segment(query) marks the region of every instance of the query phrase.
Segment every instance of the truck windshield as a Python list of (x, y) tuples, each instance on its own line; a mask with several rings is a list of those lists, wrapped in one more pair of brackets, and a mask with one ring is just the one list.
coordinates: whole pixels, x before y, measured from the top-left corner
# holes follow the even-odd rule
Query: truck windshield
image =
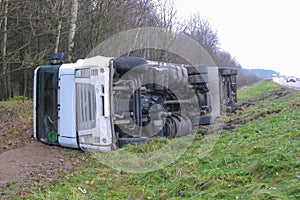
[(57, 123), (58, 115), (57, 95), (58, 83), (58, 75), (59, 65), (52, 66), (42, 66), (38, 69), (37, 74), (37, 81), (36, 79), (37, 87), (37, 92), (36, 105), (37, 107), (36, 112), (36, 116), (37, 124), (36, 122), (37, 137), (39, 140), (48, 144), (58, 144), (57, 137), (58, 121)]

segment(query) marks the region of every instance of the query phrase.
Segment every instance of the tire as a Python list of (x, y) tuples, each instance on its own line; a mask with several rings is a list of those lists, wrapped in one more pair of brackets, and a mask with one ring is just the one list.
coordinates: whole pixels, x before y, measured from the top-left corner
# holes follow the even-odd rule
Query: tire
[(200, 116), (199, 126), (200, 125), (210, 125), (212, 121), (212, 116), (210, 115), (203, 115), (205, 116)]
[(199, 75), (192, 75), (188, 77), (188, 82), (191, 84), (198, 84), (207, 83), (208, 79), (207, 81), (207, 76), (198, 74)]
[(212, 121), (212, 116), (210, 115), (204, 115), (200, 116), (196, 116), (192, 118), (192, 124), (193, 126), (206, 125), (210, 125)]
[(114, 60), (114, 66), (116, 69), (116, 70), (121, 76), (130, 70), (134, 68), (142, 65), (147, 64), (147, 60), (143, 58), (130, 56), (123, 56)]
[(220, 74), (223, 76), (236, 75), (237, 75), (237, 69), (233, 68), (221, 67), (218, 68)]
[(207, 66), (203, 65), (194, 66), (190, 65), (186, 66), (185, 66), (187, 70), (189, 76), (190, 75), (202, 74), (206, 74), (208, 73)]

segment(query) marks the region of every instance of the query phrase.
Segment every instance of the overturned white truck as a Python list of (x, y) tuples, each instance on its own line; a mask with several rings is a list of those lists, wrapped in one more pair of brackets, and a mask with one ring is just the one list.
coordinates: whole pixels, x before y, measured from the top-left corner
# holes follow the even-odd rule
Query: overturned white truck
[(197, 129), (199, 125), (209, 125), (213, 118), (219, 115), (221, 110), (230, 108), (236, 104), (236, 69), (226, 68), (172, 64), (149, 61), (142, 58), (126, 56), (117, 58), (111, 58), (99, 56), (79, 60), (75, 63), (63, 64), (63, 54), (57, 53), (50, 58), (50, 65), (37, 67), (34, 74), (34, 137), (40, 141), (49, 144), (73, 148), (90, 149), (102, 151), (109, 151), (130, 143), (146, 142), (153, 137), (167, 137), (171, 138), (187, 135)]

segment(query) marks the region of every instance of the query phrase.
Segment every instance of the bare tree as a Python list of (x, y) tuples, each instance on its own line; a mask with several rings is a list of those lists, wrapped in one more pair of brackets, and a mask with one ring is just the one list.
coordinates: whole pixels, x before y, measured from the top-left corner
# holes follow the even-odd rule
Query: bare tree
[(217, 32), (213, 30), (210, 24), (207, 20), (202, 19), (199, 14), (195, 14), (186, 24), (182, 32), (195, 40), (209, 53), (211, 57), (214, 61), (217, 66), (224, 67), (235, 67), (239, 68), (240, 64), (227, 52), (223, 50), (219, 47), (219, 40), (217, 36)]
[(3, 4), (3, 0), (0, 0), (0, 32), (2, 28), (2, 24), (3, 18), (1, 17), (3, 13), (3, 6), (4, 8)]
[(64, 0), (61, 0), (60, 2), (59, 9), (60, 11), (58, 15), (58, 22), (57, 33), (56, 37), (55, 48), (54, 52), (58, 52), (59, 51), (59, 47), (61, 35), (62, 25), (62, 21), (64, 10)]
[(201, 19), (200, 14), (196, 14), (189, 20), (184, 28), (183, 33), (189, 36), (198, 42), (205, 48), (207, 52), (211, 55), (218, 51), (219, 47), (219, 41), (217, 35), (217, 34), (212, 28), (210, 24), (207, 20)]
[(164, 1), (158, 1), (156, 5), (157, 12), (158, 18), (158, 26), (164, 28), (167, 32), (171, 33), (172, 32), (176, 32), (176, 26), (178, 22), (177, 19), (177, 11), (174, 4), (174, 0), (166, 0)]
[[(172, 0), (161, 1), (157, 0), (153, 1), (147, 0), (145, 1), (137, 1), (140, 3), (136, 5), (140, 9), (134, 9), (139, 11), (135, 15), (140, 19), (137, 27), (146, 26), (154, 26), (162, 28), (166, 34), (165, 37), (160, 38), (160, 41), (164, 44), (159, 45), (165, 47), (163, 49), (167, 49), (168, 47), (172, 46), (176, 38), (177, 20), (177, 11), (175, 8), (174, 1)], [(141, 56), (147, 59), (167, 62), (174, 61), (176, 56), (173, 54), (164, 50), (160, 49), (145, 49), (142, 45), (140, 50), (136, 50), (133, 52), (131, 52), (132, 55)], [(151, 10), (152, 12), (154, 8), (155, 13), (151, 15)], [(169, 37), (170, 33), (175, 37)], [(150, 41), (146, 41), (148, 47)]]
[[(218, 48), (218, 42), (215, 32), (211, 28), (208, 22), (204, 23), (200, 18), (195, 17), (185, 24), (186, 30), (179, 32), (178, 29), (179, 25), (176, 15), (176, 11), (172, 0), (161, 1), (157, 0), (83, 0), (85, 1), (73, 0), (69, 1), (63, 0), (43, 0), (39, 1), (33, 0), (0, 0), (0, 100), (12, 94), (23, 95), (32, 95), (33, 71), (38, 65), (44, 64), (50, 53), (60, 51), (65, 51), (69, 62), (79, 57), (84, 57), (103, 40), (118, 32), (139, 27), (156, 26), (164, 28), (166, 33), (171, 33), (175, 38), (182, 33), (189, 35), (209, 50), (207, 50), (215, 56), (211, 56), (221, 65), (232, 65), (234, 58), (224, 55)], [(143, 49), (133, 52), (127, 52), (131, 55), (143, 56), (152, 60), (173, 61), (175, 55), (160, 49)], [(174, 40), (166, 37), (165, 46), (172, 45)], [(74, 46), (78, 47), (75, 51)], [(11, 87), (13, 92), (9, 91)]]
[(74, 46), (74, 39), (76, 31), (76, 26), (78, 11), (78, 0), (72, 0), (71, 12), (70, 27), (69, 32), (68, 49), (68, 62), (70, 62), (72, 61), (72, 57)]
[[(164, 39), (164, 43), (163, 45), (166, 50), (167, 46), (172, 46), (177, 36), (177, 30), (178, 24), (177, 15), (177, 11), (174, 4), (174, 0), (167, 0), (165, 1), (157, 1), (156, 7), (157, 11), (158, 19), (158, 26), (164, 29), (167, 35), (171, 33), (174, 33), (174, 38), (170, 37), (172, 38), (166, 36)], [(154, 53), (155, 58), (153, 59), (168, 62), (176, 62), (178, 57), (178, 56), (170, 52), (165, 51), (161, 50), (156, 50), (155, 55)]]
[(240, 64), (237, 61), (234, 57), (232, 57), (230, 53), (222, 50), (217, 51), (213, 56), (212, 56), (217, 66), (224, 67), (230, 67), (241, 68)]
[(3, 90), (2, 98), (6, 101), (10, 94), (9, 84), (8, 81), (10, 81), (11, 80), (7, 77), (9, 76), (7, 72), (8, 71), (7, 60), (7, 54), (6, 56), (7, 50), (7, 39), (8, 13), (9, 0), (5, 0), (4, 2), (4, 6), (3, 23), (3, 35), (2, 54), (2, 63), (3, 61), (2, 68), (2, 72)]

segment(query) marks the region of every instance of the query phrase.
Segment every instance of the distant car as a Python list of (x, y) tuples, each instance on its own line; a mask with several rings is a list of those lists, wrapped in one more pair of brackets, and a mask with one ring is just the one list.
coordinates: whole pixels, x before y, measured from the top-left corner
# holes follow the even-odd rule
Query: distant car
[(288, 76), (286, 80), (288, 82), (296, 82), (296, 77), (292, 76)]
[(277, 78), (278, 76), (278, 75), (274, 73), (273, 75), (272, 73), (272, 78)]

